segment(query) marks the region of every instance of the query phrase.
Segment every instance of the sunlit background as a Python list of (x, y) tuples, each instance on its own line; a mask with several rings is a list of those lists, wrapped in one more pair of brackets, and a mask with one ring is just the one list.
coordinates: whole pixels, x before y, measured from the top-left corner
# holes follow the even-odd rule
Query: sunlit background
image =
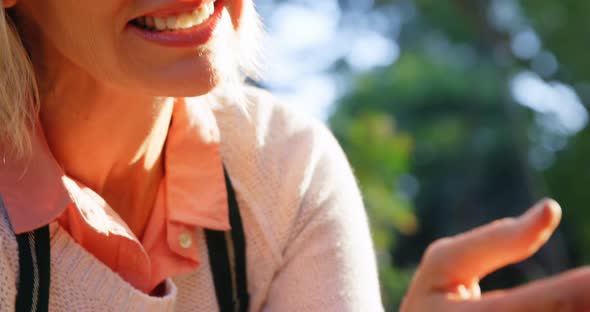
[(348, 155), (363, 192), (378, 254), (384, 302), (388, 311), (396, 311), (414, 269), (428, 243), (442, 236), (454, 234), (500, 217), (517, 215), (542, 196), (555, 197), (564, 207), (564, 221), (553, 239), (534, 258), (495, 273), (482, 282), (484, 289), (504, 288), (590, 262), (590, 171), (587, 164), (590, 159), (590, 134), (587, 129), (590, 98), (590, 27), (586, 16), (590, 9), (590, 0), (513, 0), (255, 0), (268, 34), (264, 43), (265, 79), (260, 84), (298, 110), (323, 120), (330, 126)]

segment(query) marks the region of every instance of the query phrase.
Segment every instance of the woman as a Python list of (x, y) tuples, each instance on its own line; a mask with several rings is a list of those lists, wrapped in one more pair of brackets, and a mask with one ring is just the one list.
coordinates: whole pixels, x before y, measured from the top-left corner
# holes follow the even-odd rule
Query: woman
[[(345, 157), (330, 133), (323, 126), (292, 114), (262, 91), (241, 86), (240, 74), (251, 72), (258, 28), (251, 0), (146, 0), (58, 1), (4, 0), (0, 23), (0, 142), (0, 205), (4, 217), (0, 219), (0, 304), (2, 310), (107, 311), (382, 311), (372, 246), (361, 199)], [(547, 293), (545, 285), (496, 296), (511, 300), (472, 300), (478, 298), (477, 277), (528, 254), (542, 243), (557, 223), (559, 208), (550, 202), (523, 219), (504, 225), (496, 225), (439, 243), (427, 255), (403, 307), (405, 311), (475, 310), (506, 305), (514, 310), (547, 300), (532, 299), (530, 293)], [(556, 302), (575, 303), (581, 291), (588, 291), (588, 277), (577, 271), (578, 289), (563, 285), (569, 292), (554, 291)], [(503, 232), (523, 239), (502, 258), (481, 252), (482, 243), (497, 252)]]
[[(61, 1), (4, 0), (0, 23), (1, 75), (0, 92), (0, 136), (1, 140), (0, 183), (2, 214), (0, 221), (0, 311), (33, 310), (47, 306), (54, 311), (246, 311), (310, 311), (377, 310), (381, 308), (375, 263), (362, 203), (348, 165), (334, 138), (324, 127), (288, 112), (264, 92), (241, 86), (240, 75), (251, 68), (258, 26), (251, 0), (141, 0)], [(232, 208), (240, 207), (237, 218)]]

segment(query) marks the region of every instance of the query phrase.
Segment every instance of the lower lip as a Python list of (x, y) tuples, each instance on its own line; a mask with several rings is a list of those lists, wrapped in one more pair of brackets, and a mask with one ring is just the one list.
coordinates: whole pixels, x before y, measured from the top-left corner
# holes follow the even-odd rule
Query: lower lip
[(129, 23), (127, 27), (136, 34), (148, 41), (165, 47), (188, 48), (201, 46), (207, 43), (211, 38), (222, 16), (223, 7), (223, 0), (217, 0), (215, 3), (215, 11), (206, 21), (196, 26), (186, 29), (162, 31), (160, 32), (150, 31), (136, 26)]

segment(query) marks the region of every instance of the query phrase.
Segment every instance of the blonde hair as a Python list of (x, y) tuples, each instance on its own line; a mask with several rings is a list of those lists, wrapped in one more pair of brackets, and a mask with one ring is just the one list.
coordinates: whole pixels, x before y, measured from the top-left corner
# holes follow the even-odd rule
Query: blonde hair
[(5, 146), (1, 151), (0, 159), (8, 155), (20, 159), (28, 156), (31, 151), (30, 135), (36, 121), (39, 104), (38, 90), (33, 66), (13, 22), (6, 9), (0, 5), (0, 143)]

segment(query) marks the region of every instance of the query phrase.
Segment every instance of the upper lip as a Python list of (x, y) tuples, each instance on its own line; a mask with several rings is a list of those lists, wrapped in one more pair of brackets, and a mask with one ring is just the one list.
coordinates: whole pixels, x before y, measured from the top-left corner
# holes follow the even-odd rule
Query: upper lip
[(144, 16), (166, 16), (175, 15), (180, 13), (194, 10), (208, 3), (216, 1), (214, 0), (175, 0), (173, 1), (167, 1), (163, 4), (159, 4), (156, 8), (149, 9), (149, 10), (136, 17), (137, 18)]

